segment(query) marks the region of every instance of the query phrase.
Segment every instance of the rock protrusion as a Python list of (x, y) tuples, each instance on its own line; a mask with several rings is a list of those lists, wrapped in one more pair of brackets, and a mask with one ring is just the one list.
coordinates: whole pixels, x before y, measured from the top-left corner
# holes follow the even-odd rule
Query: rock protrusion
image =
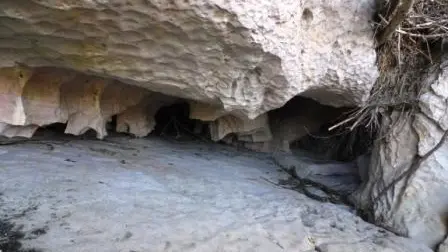
[[(317, 100), (323, 104), (335, 106), (351, 106), (361, 104), (367, 97), (378, 75), (378, 71), (375, 65), (376, 57), (370, 19), (375, 10), (375, 0), (351, 1), (336, 0), (328, 1), (216, 0), (191, 0), (187, 2), (150, 0), (129, 0), (124, 3), (117, 1), (59, 1), (49, 0), (31, 1), (1, 0), (0, 5), (1, 14), (0, 35), (1, 67), (13, 67), (16, 62), (34, 67), (57, 67), (114, 79), (152, 91), (216, 106), (228, 113), (253, 119), (271, 110), (278, 108), (297, 95), (303, 95)], [(83, 129), (73, 128), (70, 132), (78, 132)], [(100, 127), (91, 122), (89, 127)]]
[(377, 140), (374, 147), (367, 182), (351, 197), (358, 207), (365, 210), (371, 214), (375, 223), (404, 236), (410, 237), (433, 248), (443, 241), (448, 231), (447, 221), (448, 205), (448, 154), (448, 143), (442, 137), (448, 129), (448, 69), (448, 60), (438, 66), (433, 67), (424, 78), (424, 84), (427, 88), (422, 95), (419, 101), (420, 112), (410, 115), (403, 115), (399, 110), (384, 116), (380, 134), (382, 138)]
[(122, 132), (127, 132), (140, 137), (145, 136), (151, 132), (155, 125), (154, 116), (159, 108), (176, 100), (175, 98), (149, 91), (143, 88), (124, 84), (115, 80), (80, 73), (64, 69), (47, 67), (37, 68), (32, 68), (21, 65), (13, 67), (0, 69), (0, 121), (0, 135), (8, 137), (32, 137), (36, 130), (40, 127), (56, 123), (66, 123), (65, 134), (81, 135), (90, 129), (97, 133), (97, 138), (104, 138), (107, 134), (106, 125), (116, 114), (118, 119), (117, 131)]

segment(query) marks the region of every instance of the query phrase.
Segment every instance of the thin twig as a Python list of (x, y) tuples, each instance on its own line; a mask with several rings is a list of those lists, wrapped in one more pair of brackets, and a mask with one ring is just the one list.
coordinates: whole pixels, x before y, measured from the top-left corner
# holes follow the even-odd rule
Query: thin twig
[[(398, 43), (397, 41), (398, 45), (397, 47), (398, 49), (398, 56), (397, 54), (398, 60), (398, 65), (400, 69), (402, 64), (401, 59), (401, 35), (399, 32), (398, 37)], [(397, 28), (400, 29), (400, 26)]]
[(399, 33), (407, 35), (413, 37), (423, 38), (427, 39), (442, 38), (448, 37), (448, 33), (432, 34), (419, 34), (407, 32), (399, 29), (395, 30)]

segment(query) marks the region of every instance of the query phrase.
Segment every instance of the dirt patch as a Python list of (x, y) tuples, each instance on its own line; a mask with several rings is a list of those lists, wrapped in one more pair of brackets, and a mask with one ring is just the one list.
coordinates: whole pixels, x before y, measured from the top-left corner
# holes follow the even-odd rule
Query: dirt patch
[[(10, 214), (5, 214), (1, 216), (0, 223), (0, 252), (43, 252), (42, 250), (34, 248), (23, 248), (22, 241), (28, 239), (35, 239), (40, 236), (45, 234), (47, 230), (47, 227), (41, 228), (37, 228), (33, 230), (28, 234), (23, 231), (23, 226), (19, 226), (14, 224), (11, 220), (22, 218), (26, 216), (29, 213), (36, 210), (38, 206), (31, 206), (18, 213)], [(4, 204), (2, 197), (4, 193), (0, 192), (0, 209)]]
[[(0, 251), (3, 252), (41, 252), (43, 251), (35, 248), (27, 249), (22, 248), (22, 240), (25, 239), (26, 235), (22, 230), (22, 226), (17, 226), (9, 222), (4, 220), (0, 220)], [(32, 232), (34, 236), (39, 236), (47, 232), (42, 232), (43, 228), (38, 230), (40, 231)]]

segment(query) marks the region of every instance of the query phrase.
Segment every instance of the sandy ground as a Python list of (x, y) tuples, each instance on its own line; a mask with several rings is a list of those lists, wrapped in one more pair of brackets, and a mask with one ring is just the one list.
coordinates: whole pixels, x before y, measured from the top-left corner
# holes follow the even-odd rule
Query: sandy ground
[[(74, 139), (23, 143), (0, 147), (0, 212), (3, 224), (8, 223), (16, 226), (5, 231), (11, 233), (19, 230), (22, 249), (31, 248), (35, 251), (52, 252), (83, 252), (204, 251), (326, 251), (330, 252), (371, 251), (430, 251), (425, 247), (389, 233), (363, 221), (352, 213), (348, 207), (315, 201), (295, 191), (285, 189), (270, 183), (288, 178), (287, 174), (274, 165), (269, 156), (245, 151), (237, 151), (231, 147), (197, 142), (181, 142), (169, 141), (154, 137), (143, 139), (115, 136), (103, 141)], [(20, 251), (18, 247), (10, 248), (3, 246), (3, 252)]]

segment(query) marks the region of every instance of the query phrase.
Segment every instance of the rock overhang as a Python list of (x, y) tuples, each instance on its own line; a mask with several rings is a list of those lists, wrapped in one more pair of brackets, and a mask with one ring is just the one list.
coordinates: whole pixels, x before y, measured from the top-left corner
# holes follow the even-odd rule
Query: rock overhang
[(326, 105), (337, 106), (354, 106), (363, 104), (378, 74), (375, 64), (375, 53), (369, 21), (373, 11), (374, 0), (325, 2), (284, 0), (280, 1), (243, 1), (201, 0), (179, 1), (134, 0), (122, 1), (105, 0), (57, 1), (46, 0), (42, 1), (1, 1), (0, 6), (0, 67), (10, 67), (20, 63), (32, 68), (49, 67), (71, 69), (79, 73), (116, 80), (126, 84), (173, 97), (182, 98), (196, 104), (202, 104), (216, 108), (211, 114), (197, 120), (230, 114), (244, 120), (255, 120), (269, 111), (281, 107), (297, 95), (306, 96)]

